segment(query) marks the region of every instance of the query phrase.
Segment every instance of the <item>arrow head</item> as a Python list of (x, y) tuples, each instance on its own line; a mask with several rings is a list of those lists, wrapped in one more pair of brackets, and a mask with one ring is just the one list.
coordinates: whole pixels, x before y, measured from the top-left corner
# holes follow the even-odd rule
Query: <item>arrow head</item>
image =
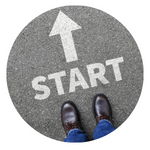
[(63, 34), (69, 32), (71, 32), (73, 30), (81, 29), (81, 27), (67, 16), (62, 12), (60, 11), (58, 15), (51, 31), (49, 36), (51, 36), (59, 34)]

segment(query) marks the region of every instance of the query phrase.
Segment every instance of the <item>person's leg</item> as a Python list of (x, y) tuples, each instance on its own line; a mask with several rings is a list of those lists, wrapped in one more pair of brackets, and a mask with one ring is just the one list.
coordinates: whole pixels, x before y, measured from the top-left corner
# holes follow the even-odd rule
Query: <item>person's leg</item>
[(94, 140), (102, 137), (110, 133), (115, 130), (115, 129), (109, 120), (104, 119), (100, 121), (99, 122), (95, 129), (93, 137), (94, 137)]
[(64, 142), (84, 142), (88, 141), (88, 137), (87, 136), (82, 130), (78, 129), (73, 129), (69, 131), (67, 138), (64, 139)]
[(62, 124), (66, 133), (67, 137), (67, 138), (64, 139), (64, 142), (85, 142), (89, 139), (88, 138), (86, 134), (85, 135), (81, 128), (81, 125), (79, 113), (77, 109), (77, 108), (73, 102), (69, 101), (65, 102), (62, 106), (61, 111), (61, 116)]
[(104, 94), (99, 94), (95, 96), (93, 102), (93, 112), (96, 119), (96, 123), (97, 125), (95, 129), (93, 137), (95, 138), (93, 139), (97, 139), (102, 137), (110, 133), (115, 130), (115, 129), (111, 123), (112, 113), (110, 104), (107, 98)]

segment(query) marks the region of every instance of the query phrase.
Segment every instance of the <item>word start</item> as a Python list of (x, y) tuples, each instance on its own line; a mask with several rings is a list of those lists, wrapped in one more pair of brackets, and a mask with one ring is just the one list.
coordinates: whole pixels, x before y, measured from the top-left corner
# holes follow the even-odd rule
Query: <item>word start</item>
[[(77, 86), (83, 87), (81, 88), (83, 89), (87, 89), (91, 87), (95, 87), (98, 86), (97, 81), (99, 81), (104, 85), (108, 84), (109, 82), (104, 75), (105, 75), (105, 66), (101, 63), (96, 63), (92, 64), (86, 65), (87, 71), (87, 73), (89, 77), (89, 81), (90, 85), (88, 85), (88, 84), (85, 80), (79, 69), (77, 68), (70, 69), (70, 75), (69, 90), (68, 92), (70, 93), (75, 92)], [(64, 70), (62, 71), (50, 74), (46, 77), (45, 76), (41, 76), (35, 77), (32, 81), (32, 87), (36, 92), (36, 94), (34, 98), (37, 100), (43, 100), (47, 98), (51, 95), (51, 91), (49, 87), (46, 85), (44, 85), (44, 82), (46, 82), (46, 80), (55, 80), (55, 83), (58, 95), (62, 95), (66, 93), (65, 92), (63, 86), (62, 78), (65, 78), (66, 76), (66, 71)], [(123, 56), (118, 58), (107, 60), (105, 62), (106, 66), (112, 65), (112, 68), (116, 82), (121, 81), (122, 79), (122, 77), (119, 65), (124, 62)], [(96, 69), (96, 73), (95, 71)], [(39, 93), (40, 91), (40, 95)]]

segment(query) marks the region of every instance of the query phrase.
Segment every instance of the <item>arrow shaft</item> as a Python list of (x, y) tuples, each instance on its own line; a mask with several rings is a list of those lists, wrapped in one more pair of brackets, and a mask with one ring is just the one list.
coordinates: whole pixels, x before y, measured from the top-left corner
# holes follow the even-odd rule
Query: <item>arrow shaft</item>
[(70, 62), (78, 60), (78, 58), (74, 43), (74, 42), (71, 31), (69, 32), (61, 33), (60, 36), (61, 38), (64, 51), (64, 52), (66, 59), (67, 62)]

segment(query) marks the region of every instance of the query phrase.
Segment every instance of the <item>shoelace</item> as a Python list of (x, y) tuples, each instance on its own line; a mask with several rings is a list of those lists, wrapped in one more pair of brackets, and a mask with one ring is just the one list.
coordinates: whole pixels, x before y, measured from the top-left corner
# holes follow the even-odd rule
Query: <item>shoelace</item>
[(102, 120), (103, 119), (111, 120), (111, 116), (110, 116), (104, 115), (106, 116), (96, 116), (96, 119)]
[(65, 125), (68, 131), (69, 130), (76, 128), (79, 128), (80, 123), (78, 122), (71, 123), (67, 122), (66, 121)]

